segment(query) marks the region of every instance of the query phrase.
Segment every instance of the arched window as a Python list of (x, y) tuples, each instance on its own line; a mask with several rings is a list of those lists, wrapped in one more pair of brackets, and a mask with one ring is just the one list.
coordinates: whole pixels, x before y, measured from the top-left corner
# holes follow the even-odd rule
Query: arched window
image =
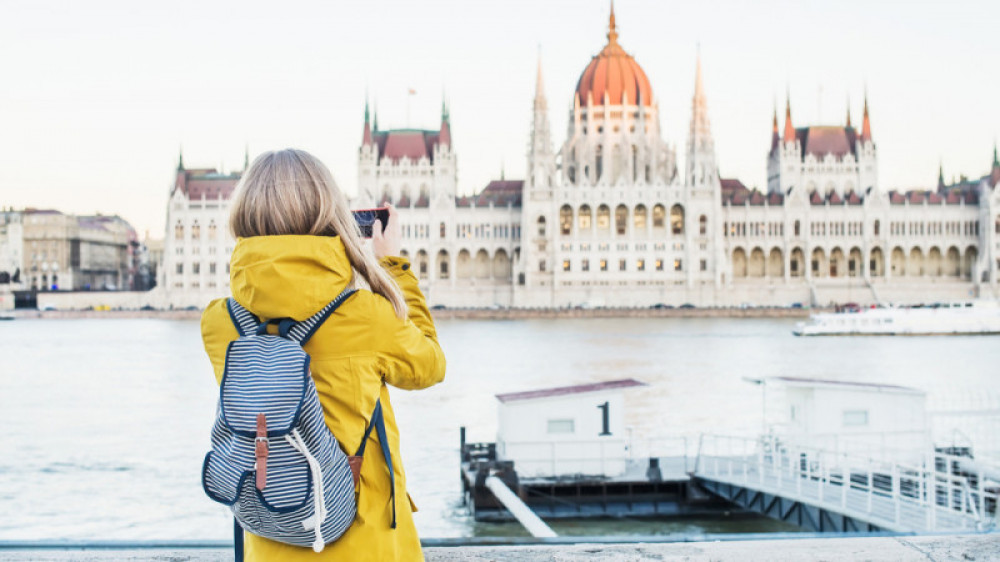
[(538, 232), (538, 236), (545, 236), (546, 232), (546, 222), (544, 216), (539, 216), (537, 220)]
[(441, 250), (438, 254), (437, 259), (438, 263), (439, 279), (449, 279), (449, 257), (447, 251)]
[(573, 213), (572, 208), (568, 205), (563, 205), (560, 210), (560, 233), (563, 235), (568, 235), (571, 233), (573, 218)]
[(665, 207), (662, 205), (658, 204), (654, 206), (652, 215), (653, 217), (653, 228), (665, 228), (665, 214), (666, 216)]
[(798, 237), (800, 234), (801, 224), (799, 220), (794, 221), (794, 236)]
[(445, 238), (446, 236), (446, 226), (445, 222), (440, 222), (439, 229), (440, 238)]
[(598, 230), (607, 231), (610, 227), (610, 208), (606, 205), (602, 205), (598, 207), (597, 216), (597, 226)]
[(198, 240), (200, 237), (200, 226), (196, 219), (193, 223), (191, 230), (191, 236), (192, 240)]
[(880, 234), (880, 221), (875, 219), (873, 227), (873, 231), (875, 236), (879, 236)]
[(579, 230), (584, 231), (591, 229), (592, 215), (591, 208), (587, 205), (583, 205), (580, 209), (578, 215)]
[(211, 240), (215, 240), (217, 235), (217, 226), (213, 218), (210, 222), (208, 229), (208, 238)]
[(633, 220), (636, 231), (645, 231), (647, 224), (647, 211), (645, 206), (641, 204), (635, 207), (634, 213)]
[(702, 214), (699, 218), (699, 234), (704, 236), (707, 232), (707, 216)]
[(628, 213), (627, 207), (623, 205), (616, 206), (615, 217), (616, 231), (618, 235), (625, 235), (627, 231)]
[(673, 234), (684, 234), (684, 211), (682, 205), (677, 204), (671, 207), (670, 216), (671, 229)]
[(177, 221), (175, 228), (175, 240), (183, 240), (184, 236), (184, 228), (180, 221)]

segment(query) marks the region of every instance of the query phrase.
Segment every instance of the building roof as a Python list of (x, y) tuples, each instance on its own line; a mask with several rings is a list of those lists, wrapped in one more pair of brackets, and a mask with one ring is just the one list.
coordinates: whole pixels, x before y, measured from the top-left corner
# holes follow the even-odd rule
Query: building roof
[(236, 172), (228, 174), (220, 174), (216, 169), (178, 169), (176, 186), (184, 193), (189, 200), (198, 200), (205, 199), (209, 200), (230, 199), (240, 179), (242, 172)]
[(414, 160), (426, 158), (433, 163), (434, 146), (440, 142), (441, 131), (429, 130), (401, 129), (400, 130), (378, 131), (373, 133), (374, 141), (378, 147), (379, 159), (387, 158), (397, 163), (402, 157)]
[[(734, 204), (743, 204), (749, 193), (749, 189), (738, 179), (726, 179), (720, 178), (722, 201), (724, 202), (729, 201)], [(738, 195), (741, 199), (738, 203), (734, 200)]]
[(926, 394), (922, 390), (915, 388), (889, 384), (851, 381), (840, 381), (827, 379), (823, 379), (800, 377), (792, 377), (781, 376), (777, 377), (768, 377), (767, 380), (781, 383), (790, 386), (825, 387), (839, 388), (847, 390), (851, 389), (916, 394)]
[(648, 384), (632, 379), (621, 379), (619, 380), (607, 381), (596, 383), (552, 388), (512, 393), (497, 394), (496, 398), (502, 403), (506, 403), (524, 400), (574, 395), (587, 393), (600, 392), (644, 386)]
[(802, 158), (804, 159), (806, 155), (811, 154), (818, 159), (824, 158), (827, 154), (831, 154), (838, 160), (849, 154), (856, 155), (856, 148), (857, 132), (853, 127), (831, 126), (812, 126), (796, 129), (796, 135), (802, 148)]
[(478, 194), (471, 197), (465, 196), (456, 199), (456, 207), (467, 207), (476, 206), (483, 207), (491, 205), (496, 206), (506, 206), (521, 207), (524, 180), (493, 180)]
[(580, 105), (592, 104), (602, 106), (606, 95), (610, 105), (621, 105), (624, 96), (630, 104), (640, 104), (650, 107), (654, 101), (650, 83), (645, 73), (632, 56), (628, 55), (618, 43), (614, 11), (612, 6), (609, 25), (608, 42), (599, 54), (594, 56), (579, 78), (576, 90), (576, 95)]

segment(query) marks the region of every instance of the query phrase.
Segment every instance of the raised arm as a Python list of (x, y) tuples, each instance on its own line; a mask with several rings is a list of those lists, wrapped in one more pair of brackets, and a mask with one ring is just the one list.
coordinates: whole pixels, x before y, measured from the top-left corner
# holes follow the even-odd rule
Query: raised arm
[[(419, 288), (417, 279), (413, 274), (408, 260), (398, 257), (382, 258), (382, 264), (396, 280), (403, 292), (409, 309), (409, 316), (406, 321), (393, 317), (384, 324), (386, 339), (383, 343), (381, 357), (385, 367), (385, 381), (394, 386), (410, 390), (426, 388), (444, 380), (446, 363), (443, 352), (438, 342), (435, 328), (424, 298)], [(392, 310), (387, 305), (387, 312)]]
[(390, 204), (386, 204), (389, 210), (389, 217), (384, 233), (380, 221), (376, 221), (373, 228), (373, 245), (376, 256), (380, 258), (382, 266), (392, 275), (402, 291), (409, 309), (407, 320), (402, 321), (394, 317), (386, 323), (386, 340), (383, 344), (382, 360), (385, 364), (385, 381), (394, 386), (405, 389), (419, 389), (429, 387), (443, 380), (445, 373), (445, 358), (438, 342), (435, 328), (424, 297), (407, 259), (400, 257), (401, 234), (397, 210)]

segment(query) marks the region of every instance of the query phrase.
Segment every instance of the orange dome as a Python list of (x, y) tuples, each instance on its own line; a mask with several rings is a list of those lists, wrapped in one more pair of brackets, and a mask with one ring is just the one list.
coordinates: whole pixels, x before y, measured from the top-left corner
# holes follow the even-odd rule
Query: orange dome
[(621, 104), (623, 94), (627, 96), (629, 104), (640, 102), (645, 106), (651, 106), (653, 98), (650, 83), (645, 73), (632, 56), (628, 55), (618, 43), (614, 12), (612, 7), (608, 37), (608, 43), (598, 55), (594, 56), (578, 81), (576, 92), (581, 105), (586, 105), (589, 95), (594, 105), (603, 105), (606, 93), (612, 106)]

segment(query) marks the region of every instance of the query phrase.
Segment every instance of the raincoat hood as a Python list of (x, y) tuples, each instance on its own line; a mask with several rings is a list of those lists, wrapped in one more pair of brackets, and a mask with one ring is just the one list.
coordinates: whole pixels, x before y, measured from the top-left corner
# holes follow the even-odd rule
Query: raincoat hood
[(353, 271), (340, 236), (283, 235), (239, 238), (231, 257), (230, 280), (232, 293), (236, 301), (259, 317), (268, 319), (286, 317), (302, 321), (316, 313), (332, 300), (352, 282)]

